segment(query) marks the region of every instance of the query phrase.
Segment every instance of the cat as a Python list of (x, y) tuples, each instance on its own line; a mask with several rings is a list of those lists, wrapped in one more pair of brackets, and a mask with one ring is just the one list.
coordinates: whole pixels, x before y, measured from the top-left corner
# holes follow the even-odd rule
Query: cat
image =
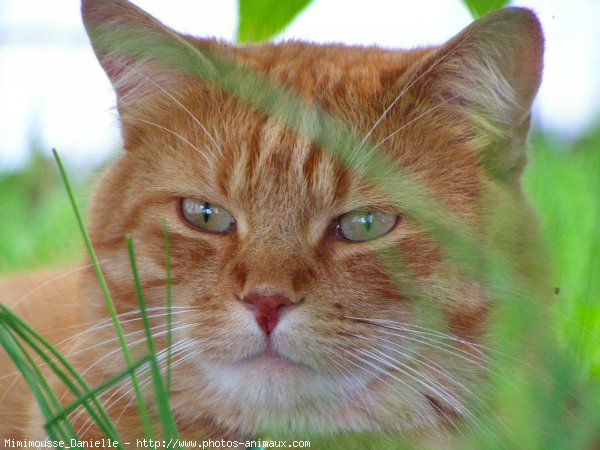
[[(147, 353), (124, 236), (133, 236), (142, 284), (162, 364), (165, 360), (166, 285), (163, 223), (167, 225), (171, 247), (174, 339), (171, 408), (183, 436), (239, 438), (281, 434), (360, 432), (447, 434), (458, 421), (472, 422), (479, 411), (469, 406), (470, 387), (485, 376), (488, 322), (494, 307), (481, 282), (468, 276), (427, 229), (356, 166), (288, 123), (226, 87), (216, 78), (194, 76), (159, 49), (153, 57), (151, 43), (193, 48), (213, 62), (229, 61), (321, 108), (378, 144), (376, 153), (426, 187), (451, 215), (482, 235), (505, 198), (514, 198), (503, 237), (524, 279), (533, 271), (524, 253), (537, 242), (535, 219), (521, 191), (520, 180), (525, 164), (531, 105), (542, 79), (543, 37), (539, 21), (529, 9), (509, 8), (486, 14), (441, 46), (404, 50), (288, 42), (243, 46), (178, 34), (126, 0), (82, 0), (82, 16), (99, 60), (115, 88), (125, 152), (104, 174), (94, 193), (88, 229), (135, 359)], [(62, 348), (92, 386), (125, 368), (94, 270), (88, 265), (65, 274), (54, 272), (27, 274), (0, 281), (2, 300)], [(24, 381), (11, 376), (15, 368), (2, 353), (0, 388), (0, 435), (18, 438), (44, 436), (42, 416)], [(131, 386), (124, 383), (101, 397), (126, 439), (144, 436)], [(85, 439), (102, 436), (84, 413), (71, 415), (75, 427)], [(154, 425), (158, 424), (147, 370), (140, 375)], [(420, 294), (413, 294), (398, 277), (409, 271)], [(393, 265), (396, 252), (404, 258), (401, 270)]]

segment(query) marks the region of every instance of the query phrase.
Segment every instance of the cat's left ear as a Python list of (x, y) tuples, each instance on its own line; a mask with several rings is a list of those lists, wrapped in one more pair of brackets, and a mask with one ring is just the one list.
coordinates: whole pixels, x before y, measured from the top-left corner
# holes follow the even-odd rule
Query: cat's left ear
[(418, 97), (426, 96), (436, 104), (444, 103), (458, 105), (466, 112), (476, 129), (476, 138), (484, 167), (492, 178), (510, 183), (519, 179), (526, 161), (525, 146), (530, 123), (530, 110), (541, 81), (543, 50), (543, 36), (540, 24), (535, 15), (528, 10), (519, 8), (505, 8), (488, 14), (473, 23), (441, 47), (429, 54), (412, 70), (403, 76), (402, 83), (406, 85), (414, 84), (410, 89)]
[(112, 83), (115, 90), (126, 143), (135, 135), (135, 125), (126, 121), (141, 111), (147, 110), (148, 100), (152, 98), (155, 109), (161, 104), (156, 102), (156, 97), (175, 97), (183, 79), (187, 77), (208, 75), (214, 72), (214, 66), (203, 54), (198, 45), (194, 46), (186, 37), (175, 32), (141, 9), (126, 0), (82, 0), (81, 7), (83, 21), (98, 60)]

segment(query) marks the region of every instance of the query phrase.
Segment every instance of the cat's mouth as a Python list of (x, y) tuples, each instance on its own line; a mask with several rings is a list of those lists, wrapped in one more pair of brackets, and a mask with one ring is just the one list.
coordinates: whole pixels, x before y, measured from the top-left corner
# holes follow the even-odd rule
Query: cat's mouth
[(246, 357), (240, 361), (240, 364), (249, 364), (258, 363), (268, 365), (283, 365), (288, 364), (299, 365), (294, 362), (280, 353), (274, 350), (270, 347), (269, 347), (251, 356)]
[(245, 367), (258, 367), (269, 371), (276, 370), (289, 370), (308, 369), (308, 366), (294, 361), (282, 354), (276, 351), (270, 346), (255, 354), (245, 358), (236, 364)]
[(270, 347), (267, 347), (266, 349), (258, 353), (247, 358), (246, 359), (248, 362), (253, 360), (257, 360), (267, 362), (272, 361), (277, 362), (281, 361), (282, 362), (288, 362), (293, 363), (288, 358), (274, 350)]

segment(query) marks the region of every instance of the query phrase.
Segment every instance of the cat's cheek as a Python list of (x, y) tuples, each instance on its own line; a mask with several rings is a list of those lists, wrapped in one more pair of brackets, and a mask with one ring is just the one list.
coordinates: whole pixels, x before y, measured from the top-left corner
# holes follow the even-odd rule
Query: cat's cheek
[(197, 238), (192, 239), (179, 235), (175, 235), (171, 240), (171, 256), (173, 269), (179, 268), (183, 271), (187, 272), (197, 270), (200, 268), (213, 266), (218, 260), (221, 253), (218, 244), (206, 239)]

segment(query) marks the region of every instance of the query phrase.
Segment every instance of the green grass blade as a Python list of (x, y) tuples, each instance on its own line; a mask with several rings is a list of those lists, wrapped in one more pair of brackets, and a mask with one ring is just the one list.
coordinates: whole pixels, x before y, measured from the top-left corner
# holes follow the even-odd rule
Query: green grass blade
[[(67, 174), (61, 159), (56, 149), (53, 149), (53, 153), (59, 168), (60, 173), (68, 195), (82, 237), (102, 291), (108, 311), (113, 322), (124, 357), (127, 367), (131, 367), (134, 364), (125, 339), (123, 329), (118, 318), (115, 306), (111, 296), (105, 279), (90, 238), (84, 224)], [(147, 412), (135, 372), (131, 372), (131, 377), (139, 409), (143, 419), (147, 416)], [(152, 430), (146, 429), (147, 437), (150, 438)], [(144, 422), (145, 428), (146, 428), (146, 422)]]
[(168, 392), (164, 387), (156, 355), (156, 349), (149, 322), (138, 269), (132, 236), (127, 236), (127, 244), (137, 297), (144, 325), (149, 352), (152, 358), (151, 363), (151, 368), (161, 422), (166, 440), (179, 437), (177, 427), (170, 408)]
[(127, 377), (130, 377), (132, 372), (136, 371), (145, 364), (149, 364), (152, 358), (149, 355), (142, 358), (131, 367), (124, 370), (120, 373), (114, 376), (108, 380), (89, 390), (83, 393), (71, 403), (60, 409), (48, 423), (47, 425), (53, 425), (66, 417), (86, 401), (95, 397), (106, 390), (115, 385)]
[(131, 236), (127, 236), (126, 240), (134, 281), (136, 293), (144, 327), (149, 353), (154, 359), (156, 356), (156, 350), (147, 313), (145, 302), (141, 285), (141, 281), (139, 276), (139, 272), (135, 255), (135, 251), (133, 241)]
[[(133, 250), (133, 245), (131, 237), (127, 237), (126, 241), (127, 243), (130, 259), (130, 263), (132, 268), (137, 296), (143, 323), (146, 334), (146, 339), (151, 357), (154, 359), (156, 354), (146, 310), (141, 291), (141, 287), (137, 268), (137, 264)], [(142, 418), (146, 434), (150, 440), (153, 432), (152, 431), (150, 420), (145, 409), (140, 408), (140, 412), (142, 413)]]
[[(13, 361), (25, 379), (33, 393), (36, 400), (46, 420), (50, 420), (53, 414), (51, 407), (48, 402), (47, 395), (45, 395), (39, 385), (33, 370), (23, 359), (22, 351), (15, 336), (11, 333), (10, 329), (4, 320), (0, 320), (0, 343)], [(64, 439), (67, 435), (66, 431), (57, 426), (59, 434), (55, 434), (55, 428), (50, 428), (48, 431), (52, 439), (55, 440), (59, 438)]]
[(167, 223), (165, 219), (164, 224), (164, 235), (165, 257), (166, 285), (167, 309), (167, 325), (168, 329), (167, 338), (167, 361), (166, 384), (166, 388), (167, 392), (170, 392), (171, 386), (171, 376), (172, 354), (172, 290), (171, 257), (170, 242)]
[[(21, 352), (26, 358), (39, 384), (42, 388), (51, 404), (54, 411), (59, 411), (61, 408), (60, 402), (36, 363), (29, 353), (19, 341), (16, 338), (15, 341)], [(62, 422), (66, 429), (64, 439), (76, 438), (77, 434), (72, 424), (68, 418), (65, 418)], [(46, 430), (51, 429), (46, 423)]]
[[(36, 341), (40, 342), (67, 370), (70, 374), (80, 385), (83, 389), (83, 392), (88, 392), (92, 389), (72, 365), (68, 362), (60, 352), (23, 320), (17, 316), (4, 305), (0, 305), (0, 311), (5, 322), (9, 323), (11, 327), (44, 361), (70, 390), (77, 396), (81, 396), (82, 392), (73, 382), (46, 353), (43, 348), (38, 345)], [(84, 404), (89, 414), (106, 435), (112, 439), (119, 441), (118, 434), (104, 409), (96, 397), (92, 397), (93, 405), (99, 410), (99, 417), (94, 410), (88, 405)]]

